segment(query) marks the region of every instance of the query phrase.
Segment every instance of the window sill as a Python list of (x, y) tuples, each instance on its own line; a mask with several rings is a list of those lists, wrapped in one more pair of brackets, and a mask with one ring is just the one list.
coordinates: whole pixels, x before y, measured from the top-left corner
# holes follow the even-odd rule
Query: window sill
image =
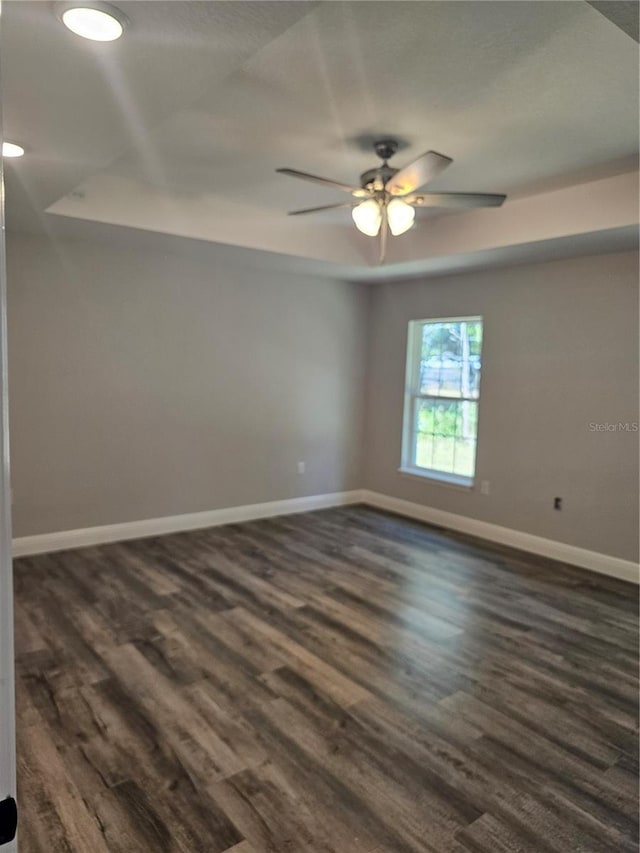
[(435, 482), (439, 484), (470, 490), (474, 485), (474, 479), (462, 476), (415, 468), (402, 467), (397, 470), (403, 475), (414, 477)]

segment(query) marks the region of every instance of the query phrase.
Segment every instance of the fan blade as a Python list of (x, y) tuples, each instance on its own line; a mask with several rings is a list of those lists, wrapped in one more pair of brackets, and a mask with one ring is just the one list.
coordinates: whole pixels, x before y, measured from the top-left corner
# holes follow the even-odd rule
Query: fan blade
[(276, 172), (305, 180), (321, 184), (325, 186), (331, 187), (358, 196), (370, 194), (366, 191), (359, 187), (349, 185), (303, 172), (294, 169), (284, 168), (278, 168)]
[(403, 196), (420, 188), (433, 180), (452, 163), (452, 159), (433, 151), (429, 151), (394, 174), (386, 183), (385, 188), (390, 194)]
[(379, 265), (384, 263), (386, 256), (387, 241), (388, 233), (388, 224), (386, 211), (386, 207), (383, 207), (382, 212), (382, 219), (380, 231), (380, 242)]
[(291, 211), (287, 214), (290, 216), (310, 214), (327, 210), (345, 208), (351, 208), (356, 206), (360, 202), (348, 202), (322, 206), (306, 209)]
[(500, 207), (506, 199), (505, 195), (498, 194), (464, 193), (450, 192), (452, 193), (427, 193), (402, 199), (417, 207), (469, 208), (488, 207)]

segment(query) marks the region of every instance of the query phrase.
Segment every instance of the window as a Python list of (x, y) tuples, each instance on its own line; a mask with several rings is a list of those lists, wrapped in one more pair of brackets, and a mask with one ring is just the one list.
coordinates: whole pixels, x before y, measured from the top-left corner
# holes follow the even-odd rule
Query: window
[(474, 483), (481, 365), (482, 320), (479, 316), (438, 320), (413, 321), (409, 324), (408, 337), (402, 471), (469, 486)]

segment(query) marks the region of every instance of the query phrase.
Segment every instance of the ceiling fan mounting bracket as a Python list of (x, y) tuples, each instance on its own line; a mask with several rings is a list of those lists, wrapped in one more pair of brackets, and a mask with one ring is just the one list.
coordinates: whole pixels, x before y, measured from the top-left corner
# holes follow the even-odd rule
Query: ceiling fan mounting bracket
[(376, 153), (383, 161), (386, 165), (387, 160), (391, 158), (398, 150), (398, 142), (393, 139), (383, 139), (375, 142), (374, 145), (374, 149)]

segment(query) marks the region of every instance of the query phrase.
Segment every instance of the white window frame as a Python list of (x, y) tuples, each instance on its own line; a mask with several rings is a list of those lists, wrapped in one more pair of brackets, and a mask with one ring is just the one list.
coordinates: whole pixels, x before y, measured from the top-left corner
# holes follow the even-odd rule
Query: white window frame
[[(419, 390), (419, 373), (423, 326), (430, 324), (473, 322), (482, 322), (483, 338), (484, 345), (484, 324), (482, 315), (457, 317), (431, 318), (410, 321), (408, 325), (405, 376), (405, 385), (402, 442), (400, 473), (418, 477), (465, 488), (473, 488), (475, 481), (479, 425), (480, 404), (482, 376), (482, 362), (481, 360), (480, 383), (477, 397), (470, 397), (424, 394)], [(478, 418), (476, 432), (476, 455), (474, 459), (474, 476), (470, 477), (417, 466), (415, 460), (415, 444), (413, 440), (415, 429), (414, 421), (416, 408), (415, 401), (420, 399), (431, 400), (449, 400), (457, 402), (469, 401), (478, 404)]]

